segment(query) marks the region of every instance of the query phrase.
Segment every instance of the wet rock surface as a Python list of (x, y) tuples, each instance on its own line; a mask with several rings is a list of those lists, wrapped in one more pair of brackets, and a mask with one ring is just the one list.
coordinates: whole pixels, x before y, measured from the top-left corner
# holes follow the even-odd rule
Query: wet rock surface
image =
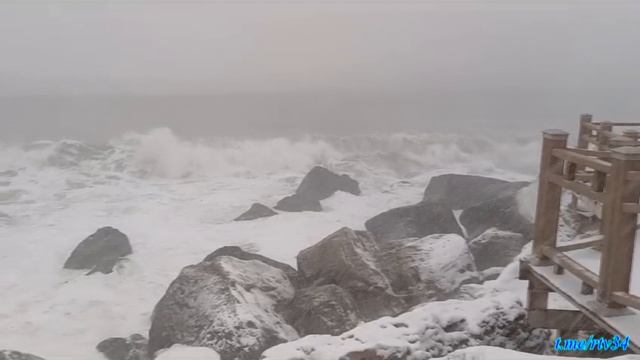
[(92, 271), (88, 274), (99, 272), (107, 274), (112, 272), (115, 265), (120, 259), (132, 253), (132, 249), (127, 236), (115, 228), (108, 227), (101, 228), (81, 242), (73, 251), (64, 264), (64, 268), (69, 269), (87, 269)]

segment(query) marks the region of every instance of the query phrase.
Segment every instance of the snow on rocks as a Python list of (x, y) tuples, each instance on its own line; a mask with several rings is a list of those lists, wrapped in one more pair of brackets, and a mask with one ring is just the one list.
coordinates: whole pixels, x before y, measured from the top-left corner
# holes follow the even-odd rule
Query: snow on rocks
[(149, 349), (150, 353), (178, 344), (209, 347), (217, 351), (223, 360), (255, 360), (262, 351), (277, 344), (295, 339), (299, 336), (296, 331), (284, 321), (276, 309), (291, 301), (294, 296), (295, 289), (285, 272), (260, 260), (244, 260), (229, 256), (214, 256), (211, 260), (185, 267), (172, 283), (163, 297), (154, 309), (149, 337)]
[(220, 360), (219, 354), (213, 350), (209, 348), (203, 347), (193, 347), (177, 344), (166, 350), (161, 350), (155, 360)]
[(368, 231), (372, 233), (377, 241), (395, 240), (409, 238), (423, 237), (434, 234), (463, 234), (451, 208), (444, 203), (435, 201), (427, 200), (414, 205), (400, 207), (389, 210), (378, 215), (366, 221), (365, 226)]
[(476, 238), (469, 242), (469, 248), (474, 257), (477, 268), (481, 271), (493, 268), (506, 266), (513, 261), (513, 259), (521, 253), (523, 247), (528, 241), (522, 234), (504, 231), (493, 228), (486, 231)]
[(360, 321), (356, 305), (351, 295), (344, 289), (336, 285), (331, 284), (321, 286), (308, 288), (297, 291), (294, 300), (287, 306), (288, 318), (290, 323), (298, 332), (302, 337), (311, 334), (323, 334), (338, 335), (357, 326)]
[(64, 264), (64, 268), (69, 269), (87, 269), (91, 270), (89, 274), (97, 272), (101, 272), (107, 274), (112, 272), (116, 263), (123, 257), (132, 254), (132, 249), (128, 237), (117, 229), (110, 227), (104, 227), (99, 229), (80, 243), (73, 251)]
[(422, 302), (437, 299), (447, 299), (464, 283), (475, 282), (479, 281), (479, 275), (476, 271), (474, 260), (465, 239), (455, 234), (438, 234), (416, 239), (408, 239), (389, 241), (381, 244), (380, 262), (394, 293), (402, 297), (409, 307)]
[(364, 359), (363, 354), (367, 355), (366, 359), (387, 360), (421, 360), (444, 356), (458, 349), (472, 346), (487, 345), (532, 352), (538, 352), (548, 346), (548, 331), (540, 330), (531, 330), (525, 323), (525, 311), (517, 296), (503, 293), (498, 296), (482, 298), (470, 301), (451, 300), (425, 304), (399, 316), (382, 318), (362, 325), (339, 336), (319, 335), (308, 336), (292, 342), (276, 346), (264, 352), (262, 360), (315, 360)]
[(300, 275), (305, 283), (316, 286), (330, 284), (338, 285), (348, 291), (358, 305), (360, 315), (365, 319), (369, 320), (388, 315), (394, 315), (405, 309), (405, 304), (401, 299), (393, 294), (388, 280), (381, 269), (377, 258), (378, 246), (368, 233), (354, 231), (348, 228), (342, 228), (311, 247), (303, 250), (297, 255), (298, 270)]

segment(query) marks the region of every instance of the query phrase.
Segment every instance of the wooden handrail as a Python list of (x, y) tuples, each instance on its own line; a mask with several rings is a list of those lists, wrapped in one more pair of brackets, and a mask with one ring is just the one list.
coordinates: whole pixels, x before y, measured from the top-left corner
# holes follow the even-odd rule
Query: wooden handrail
[(555, 149), (551, 151), (553, 155), (558, 158), (564, 160), (578, 164), (600, 171), (607, 173), (611, 170), (611, 163), (593, 157), (580, 154), (570, 149)]
[(597, 235), (592, 237), (584, 239), (565, 242), (560, 245), (556, 247), (557, 251), (564, 252), (587, 248), (597, 245), (601, 244), (603, 240), (603, 235)]
[(561, 187), (572, 191), (576, 193), (584, 196), (593, 200), (604, 203), (606, 201), (606, 197), (605, 193), (593, 191), (590, 187), (584, 184), (573, 181), (566, 180), (562, 176), (555, 174), (551, 174), (547, 175), (548, 182), (549, 181)]

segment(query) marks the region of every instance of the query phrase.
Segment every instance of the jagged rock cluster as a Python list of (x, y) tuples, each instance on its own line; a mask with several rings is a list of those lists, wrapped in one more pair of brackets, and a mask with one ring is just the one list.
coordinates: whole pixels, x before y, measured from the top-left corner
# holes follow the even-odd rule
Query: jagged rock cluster
[[(454, 298), (461, 285), (481, 282), (479, 271), (508, 265), (528, 240), (531, 224), (514, 209), (516, 192), (527, 184), (480, 177), (459, 175), (445, 175), (434, 178), (418, 204), (390, 210), (374, 217), (365, 223), (367, 232), (343, 228), (297, 254), (297, 269), (259, 255), (246, 252), (237, 247), (224, 247), (207, 256), (202, 262), (186, 267), (171, 285), (153, 312), (149, 341), (149, 354), (176, 344), (209, 347), (217, 351), (223, 360), (257, 360), (266, 349), (311, 334), (339, 335), (363, 322), (400, 314), (417, 305), (433, 300), (444, 300)], [(319, 200), (339, 190), (360, 193), (353, 179), (329, 173), (324, 168), (315, 168), (305, 177), (293, 199)], [(472, 335), (489, 338), (489, 331), (512, 340), (516, 333), (526, 337), (530, 334), (526, 327), (515, 333), (508, 323), (495, 319), (482, 326), (488, 333)], [(474, 341), (465, 338), (447, 346), (453, 349)], [(448, 332), (457, 326), (466, 329), (468, 324), (446, 326)], [(256, 212), (268, 213), (265, 208), (255, 205)]]

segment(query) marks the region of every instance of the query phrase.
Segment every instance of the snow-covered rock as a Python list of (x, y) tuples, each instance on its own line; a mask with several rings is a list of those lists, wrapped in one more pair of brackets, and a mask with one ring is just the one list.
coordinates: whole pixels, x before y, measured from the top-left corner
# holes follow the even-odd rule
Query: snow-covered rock
[(487, 345), (533, 352), (538, 352), (549, 346), (548, 331), (540, 330), (531, 330), (525, 323), (525, 311), (517, 296), (504, 293), (498, 296), (487, 297), (469, 301), (452, 300), (425, 304), (394, 318), (386, 317), (364, 324), (339, 336), (319, 335), (308, 336), (292, 342), (276, 346), (264, 352), (262, 360), (334, 360), (338, 359), (421, 360), (444, 356), (458, 349), (474, 346)]
[(207, 255), (203, 261), (211, 261), (220, 256), (230, 256), (242, 260), (255, 260), (260, 261), (272, 267), (279, 269), (285, 273), (293, 284), (297, 286), (299, 280), (298, 271), (291, 266), (274, 260), (262, 255), (248, 252), (237, 246), (224, 246)]
[(149, 349), (150, 353), (178, 344), (207, 347), (216, 350), (223, 360), (256, 360), (262, 351), (277, 344), (298, 338), (297, 332), (287, 324), (277, 309), (293, 300), (295, 288), (284, 271), (259, 260), (243, 260), (230, 256), (216, 256), (210, 261), (204, 261), (196, 265), (187, 266), (173, 282), (154, 310), (149, 338)]
[(219, 354), (213, 350), (209, 348), (203, 347), (193, 347), (177, 344), (166, 350), (160, 351), (158, 355), (154, 360), (220, 360)]
[(132, 253), (132, 249), (127, 236), (115, 228), (109, 227), (104, 227), (99, 229), (80, 243), (73, 251), (64, 264), (64, 268), (69, 269), (88, 269), (93, 270), (89, 273), (100, 272), (107, 274), (112, 272), (115, 265), (121, 258)]
[(308, 288), (297, 291), (294, 300), (287, 307), (287, 317), (290, 323), (298, 332), (302, 336), (313, 334), (323, 334), (338, 335), (357, 326), (360, 320), (358, 314), (357, 307), (352, 297), (347, 291), (336, 285), (331, 284), (321, 286)]
[(254, 220), (259, 218), (270, 217), (278, 214), (270, 208), (265, 205), (258, 203), (253, 203), (250, 209), (245, 212), (233, 220), (236, 221), (245, 221)]
[(469, 242), (469, 247), (474, 258), (477, 269), (483, 271), (492, 268), (503, 267), (512, 262), (514, 258), (520, 254), (524, 245), (529, 242), (522, 234), (494, 229), (490, 229)]
[(405, 304), (401, 299), (394, 295), (388, 280), (380, 267), (377, 256), (379, 251), (376, 243), (367, 232), (355, 232), (348, 228), (342, 228), (311, 247), (303, 250), (297, 255), (298, 270), (305, 283), (316, 286), (330, 284), (338, 285), (349, 292), (358, 306), (359, 314), (365, 319), (369, 320), (388, 315), (394, 315), (405, 309)]
[(43, 358), (33, 355), (16, 351), (8, 350), (0, 350), (0, 360), (44, 360)]
[(444, 201), (450, 208), (458, 210), (467, 208), (495, 198), (513, 194), (530, 183), (526, 182), (511, 182), (494, 178), (479, 176), (456, 174), (443, 174), (445, 175), (436, 176), (431, 179), (424, 193), (424, 200)]
[(366, 229), (372, 233), (377, 241), (395, 240), (409, 238), (420, 238), (434, 234), (457, 234), (462, 235), (462, 231), (450, 207), (444, 203), (429, 200), (413, 205), (395, 208), (382, 213), (370, 219), (365, 223)]
[(478, 281), (479, 275), (475, 269), (474, 260), (465, 239), (456, 234), (437, 234), (418, 239), (391, 240), (380, 245), (381, 249), (379, 257), (382, 269), (386, 275), (395, 294), (401, 296), (410, 307), (429, 300), (448, 298), (463, 282)]

